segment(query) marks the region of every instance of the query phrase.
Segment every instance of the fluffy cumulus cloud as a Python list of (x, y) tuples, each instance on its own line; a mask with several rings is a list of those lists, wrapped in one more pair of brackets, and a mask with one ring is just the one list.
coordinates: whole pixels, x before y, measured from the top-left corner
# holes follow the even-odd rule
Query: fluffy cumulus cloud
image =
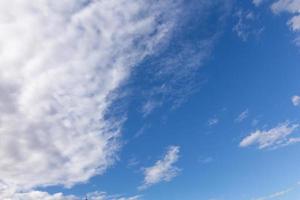
[(285, 146), (296, 143), (300, 142), (300, 138), (298, 137), (292, 137), (291, 134), (292, 134), (296, 131), (299, 126), (299, 124), (291, 124), (287, 122), (278, 125), (275, 127), (268, 130), (256, 130), (255, 132), (251, 133), (240, 142), (240, 147), (247, 147), (253, 145), (257, 145), (259, 149), (263, 149), (270, 148), (272, 149)]
[[(115, 97), (113, 93), (129, 75), (132, 67), (154, 51), (155, 47), (167, 38), (174, 24), (176, 17), (171, 15), (166, 15), (166, 10), (175, 10), (176, 2), (172, 0), (163, 1), (155, 0), (63, 0), (59, 1), (47, 0), (10, 0), (0, 2), (0, 145), (0, 183), (23, 191), (39, 186), (58, 185), (71, 186), (76, 183), (86, 181), (92, 176), (103, 173), (116, 159), (115, 154), (119, 147), (117, 140), (120, 130), (120, 122), (108, 117), (108, 109)], [(29, 195), (46, 195), (48, 194), (37, 192)], [(59, 194), (50, 198), (59, 199), (63, 197)], [(177, 152), (178, 148), (173, 148), (171, 152)], [(168, 157), (176, 156), (171, 153)]]
[(143, 185), (138, 188), (141, 189), (145, 189), (153, 185), (163, 181), (170, 181), (175, 177), (177, 176), (180, 169), (173, 165), (178, 161), (179, 157), (180, 148), (177, 146), (170, 146), (166, 154), (163, 159), (157, 161), (153, 166), (144, 169), (144, 181)]

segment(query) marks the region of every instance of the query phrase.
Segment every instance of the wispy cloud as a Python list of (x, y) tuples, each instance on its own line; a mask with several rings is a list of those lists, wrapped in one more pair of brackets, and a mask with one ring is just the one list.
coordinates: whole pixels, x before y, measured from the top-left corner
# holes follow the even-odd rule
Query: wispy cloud
[(256, 198), (253, 198), (253, 200), (268, 200), (277, 199), (281, 199), (286, 196), (292, 192), (297, 189), (298, 191), (299, 187), (299, 183), (297, 183), (292, 186), (284, 190), (278, 191), (273, 193), (269, 195)]
[(216, 117), (209, 119), (208, 122), (208, 126), (213, 126), (218, 124), (219, 123), (219, 119)]
[[(141, 92), (140, 96), (142, 97), (143, 102), (140, 107), (144, 110), (143, 115), (147, 115), (163, 105), (170, 109), (176, 109), (186, 101), (190, 95), (199, 90), (200, 86), (206, 80), (199, 80), (199, 71), (203, 65), (210, 56), (223, 30), (224, 19), (231, 8), (228, 4), (232, 1), (223, 1), (219, 0), (215, 1), (195, 0), (186, 2), (181, 5), (186, 12), (180, 12), (179, 16), (183, 20), (178, 23), (177, 29), (171, 36), (172, 43), (161, 49), (160, 53), (151, 59), (148, 59), (145, 64), (148, 68), (136, 72), (140, 76), (144, 84), (140, 84), (140, 80), (138, 77), (139, 84), (136, 84), (137, 90)], [(206, 26), (211, 27), (211, 23), (215, 24), (212, 29), (208, 30)], [(191, 37), (190, 33), (198, 32)], [(210, 14), (215, 15), (212, 18)], [(200, 30), (206, 30), (202, 33)]]
[(142, 108), (142, 112), (144, 117), (148, 116), (151, 113), (153, 113), (151, 112), (162, 105), (162, 102), (161, 101), (149, 100), (146, 102), (145, 103)]
[(143, 184), (138, 188), (141, 189), (145, 189), (155, 184), (165, 181), (167, 182), (172, 180), (173, 178), (177, 176), (180, 169), (173, 165), (178, 161), (180, 148), (177, 146), (170, 146), (166, 154), (163, 159), (157, 161), (153, 166), (144, 169), (144, 180)]
[(239, 114), (239, 115), (234, 121), (238, 123), (242, 122), (243, 121), (247, 118), (249, 114), (249, 110), (247, 108), (246, 110)]
[(233, 28), (233, 32), (235, 32), (238, 37), (243, 41), (247, 41), (249, 38), (250, 37), (257, 37), (263, 32), (264, 28), (263, 26), (258, 23), (259, 22), (259, 18), (257, 14), (256, 14), (252, 11), (240, 9), (235, 12), (234, 17), (236, 18), (236, 22)]
[(0, 182), (22, 189), (28, 189), (41, 186), (58, 185), (71, 186), (79, 182), (84, 182), (93, 176), (102, 173), (116, 161), (116, 153), (119, 148), (118, 138), (122, 122), (118, 119), (109, 117), (109, 109), (116, 96), (114, 93), (130, 74), (132, 67), (154, 52), (158, 44), (167, 43), (171, 31), (176, 20), (175, 12), (165, 12), (173, 9), (177, 5), (175, 0), (157, 1), (130, 0), (90, 1), (69, 1), (37, 0), (27, 1), (12, 0), (8, 1), (0, 1), (0, 110), (0, 158)]
[(292, 188), (290, 188), (285, 190), (277, 192), (276, 192), (268, 196), (263, 197), (255, 198), (255, 200), (266, 200), (277, 199), (284, 196), (289, 193), (294, 189)]
[(300, 137), (291, 137), (291, 136), (299, 126), (299, 124), (291, 124), (287, 122), (278, 125), (275, 127), (268, 130), (255, 130), (257, 131), (251, 133), (240, 142), (239, 146), (242, 147), (247, 147), (253, 145), (257, 145), (259, 149), (261, 149), (272, 148), (272, 149), (285, 146), (296, 143), (300, 142)]

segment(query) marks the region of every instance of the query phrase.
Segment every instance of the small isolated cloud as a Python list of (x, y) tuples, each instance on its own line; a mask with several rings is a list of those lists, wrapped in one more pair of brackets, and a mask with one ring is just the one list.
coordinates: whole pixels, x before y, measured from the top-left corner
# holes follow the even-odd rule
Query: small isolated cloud
[(293, 96), (291, 100), (294, 106), (300, 106), (300, 96)]
[(180, 170), (180, 169), (173, 165), (178, 161), (179, 157), (180, 147), (176, 146), (170, 146), (166, 154), (162, 160), (159, 160), (152, 166), (144, 169), (144, 180), (143, 184), (138, 188), (141, 189), (145, 189), (153, 185), (164, 181), (166, 182), (170, 181), (175, 177), (177, 176)]
[(285, 146), (296, 143), (300, 142), (300, 138), (298, 137), (295, 138), (290, 136), (292, 135), (299, 126), (299, 124), (291, 124), (287, 122), (285, 123), (280, 124), (273, 128), (268, 130), (256, 130), (255, 132), (251, 133), (240, 142), (239, 146), (242, 147), (247, 147), (253, 145), (257, 145), (259, 149), (261, 149), (272, 148), (272, 149)]
[(242, 122), (243, 121), (247, 118), (249, 114), (249, 110), (247, 108), (246, 110), (239, 114), (239, 115), (234, 121), (238, 123)]
[(216, 118), (212, 118), (208, 120), (208, 126), (213, 126), (218, 124), (219, 123), (219, 119), (215, 117)]

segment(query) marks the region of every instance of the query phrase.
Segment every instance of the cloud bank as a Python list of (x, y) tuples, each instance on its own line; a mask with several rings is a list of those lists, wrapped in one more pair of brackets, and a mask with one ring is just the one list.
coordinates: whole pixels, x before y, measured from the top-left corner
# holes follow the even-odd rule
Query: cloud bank
[(109, 114), (108, 109), (114, 99), (112, 94), (128, 77), (133, 66), (137, 65), (142, 59), (151, 54), (160, 43), (168, 38), (176, 19), (174, 15), (166, 15), (165, 11), (171, 9), (175, 10), (176, 1), (170, 0), (165, 1), (153, 0), (148, 1), (140, 0), (65, 0), (61, 1), (43, 0), (12, 0), (8, 1), (0, 1), (0, 148), (0, 184), (22, 191), (40, 186), (59, 185), (71, 186), (79, 182), (85, 182), (92, 176), (103, 173), (116, 159), (116, 152), (119, 147), (117, 140), (120, 132), (120, 121), (105, 117)]

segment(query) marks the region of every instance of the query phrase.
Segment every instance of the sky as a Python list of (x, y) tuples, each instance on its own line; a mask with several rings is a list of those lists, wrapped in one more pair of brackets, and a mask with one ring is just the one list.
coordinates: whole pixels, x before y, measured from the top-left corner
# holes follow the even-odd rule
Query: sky
[(0, 200), (134, 200), (300, 200), (300, 81), (300, 0), (130, 0), (1, 0), (0, 5)]

